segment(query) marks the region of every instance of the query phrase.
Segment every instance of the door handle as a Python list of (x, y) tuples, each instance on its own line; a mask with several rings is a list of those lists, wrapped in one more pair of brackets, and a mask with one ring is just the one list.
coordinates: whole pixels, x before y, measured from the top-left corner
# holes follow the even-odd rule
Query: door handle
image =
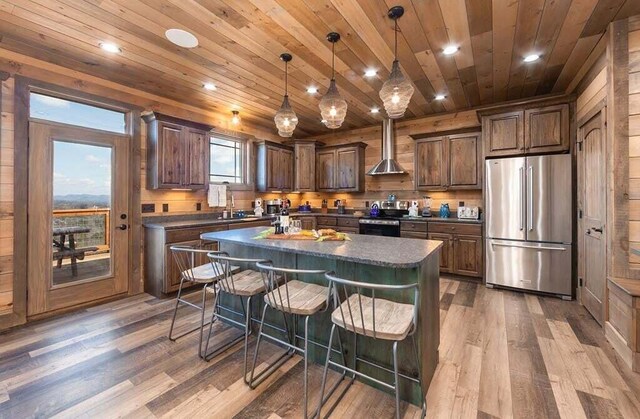
[(560, 247), (537, 246), (518, 245), (514, 244), (492, 243), (491, 246), (508, 247), (519, 248), (537, 250), (542, 250), (561, 251), (565, 251), (568, 249)]
[(520, 183), (520, 205), (521, 209), (520, 214), (520, 231), (524, 230), (525, 208), (525, 206), (523, 202), (523, 191), (525, 187), (524, 183), (524, 167), (521, 166), (519, 169)]
[(591, 230), (589, 229), (587, 229), (586, 232), (587, 235), (590, 235), (591, 234)]
[(592, 227), (591, 230), (592, 230), (599, 233), (603, 233), (603, 227), (598, 228)]
[(127, 224), (122, 224), (117, 227), (118, 228), (121, 230), (126, 230), (128, 228)]
[(527, 218), (529, 231), (533, 231), (533, 215), (534, 211), (533, 200), (533, 166), (529, 166), (528, 170), (529, 172), (527, 179), (528, 187), (528, 197), (527, 197), (529, 209)]

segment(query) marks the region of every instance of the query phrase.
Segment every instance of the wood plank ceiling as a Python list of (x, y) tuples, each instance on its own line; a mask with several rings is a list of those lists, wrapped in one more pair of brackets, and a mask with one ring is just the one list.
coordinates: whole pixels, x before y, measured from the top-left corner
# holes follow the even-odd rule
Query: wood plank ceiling
[[(369, 109), (383, 105), (377, 93), (388, 76), (393, 59), (393, 24), (385, 15), (390, 6), (404, 5), (405, 15), (400, 21), (399, 60), (416, 88), (406, 117), (415, 117), (554, 92), (564, 92), (603, 34), (610, 21), (640, 13), (640, 0), (143, 0), (0, 0), (0, 47), (213, 111), (231, 115), (231, 109), (239, 109), (244, 121), (274, 129), (272, 119), (282, 100), (284, 71), (278, 54), (289, 51), (295, 58), (290, 64), (290, 99), (300, 119), (296, 137), (330, 132), (320, 122), (318, 103), (330, 80), (331, 48), (325, 37), (329, 31), (338, 31), (343, 37), (336, 47), (337, 85), (350, 106), (344, 129), (376, 124), (382, 115), (372, 114)], [(163, 36), (168, 28), (186, 29), (196, 35), (201, 45), (193, 49), (178, 48)], [(121, 54), (109, 54), (99, 48), (101, 42), (114, 42), (122, 48)], [(458, 54), (446, 57), (441, 50), (450, 43), (459, 46)], [(541, 60), (526, 65), (521, 59), (529, 53), (541, 54)], [(201, 88), (205, 82), (213, 82), (218, 89), (210, 92)], [(314, 95), (305, 92), (308, 86), (317, 86), (321, 91)], [(365, 69), (377, 69), (376, 77), (364, 77)], [(434, 101), (435, 94), (446, 94), (446, 100)]]

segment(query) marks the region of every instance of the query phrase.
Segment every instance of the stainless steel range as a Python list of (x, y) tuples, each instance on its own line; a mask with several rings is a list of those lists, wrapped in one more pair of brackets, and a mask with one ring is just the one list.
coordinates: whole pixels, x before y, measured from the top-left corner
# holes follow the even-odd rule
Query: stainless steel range
[(396, 237), (400, 237), (400, 221), (395, 219), (375, 218), (361, 218), (359, 221), (359, 234)]

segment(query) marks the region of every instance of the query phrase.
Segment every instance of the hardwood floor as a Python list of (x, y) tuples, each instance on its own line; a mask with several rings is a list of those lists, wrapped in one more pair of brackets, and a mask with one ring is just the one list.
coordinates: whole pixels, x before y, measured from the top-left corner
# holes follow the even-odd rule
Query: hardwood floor
[[(208, 364), (196, 355), (197, 333), (172, 343), (166, 337), (174, 302), (141, 295), (48, 320), (37, 322), (0, 335), (0, 418), (44, 417), (224, 417), (259, 418), (301, 417), (301, 357), (294, 357), (265, 383), (252, 392), (242, 381), (242, 353), (240, 344)], [(511, 417), (614, 418), (640, 418), (640, 374), (633, 373), (617, 358), (598, 325), (578, 303), (505, 291), (493, 290), (472, 283), (441, 279), (441, 330), (440, 363), (428, 394), (428, 418), (507, 418)], [(394, 405), (392, 396), (357, 382), (337, 407), (333, 417), (393, 417)], [(322, 368), (313, 365), (310, 380), (310, 406), (315, 406)], [(278, 347), (265, 345), (259, 361), (261, 365), (278, 354)], [(179, 326), (183, 331), (198, 324), (198, 314), (183, 316)], [(404, 417), (419, 417), (417, 407), (403, 404)], [(225, 336), (235, 335), (237, 331), (221, 325), (216, 327)]]

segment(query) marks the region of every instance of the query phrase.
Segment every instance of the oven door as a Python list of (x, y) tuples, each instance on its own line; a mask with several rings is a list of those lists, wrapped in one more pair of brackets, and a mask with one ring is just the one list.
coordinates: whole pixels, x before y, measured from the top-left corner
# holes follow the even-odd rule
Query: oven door
[(359, 229), (360, 234), (368, 235), (372, 235), (394, 237), (400, 237), (400, 226), (399, 222), (395, 221), (396, 222), (391, 221), (383, 223), (377, 223), (367, 222), (370, 220), (360, 220)]

